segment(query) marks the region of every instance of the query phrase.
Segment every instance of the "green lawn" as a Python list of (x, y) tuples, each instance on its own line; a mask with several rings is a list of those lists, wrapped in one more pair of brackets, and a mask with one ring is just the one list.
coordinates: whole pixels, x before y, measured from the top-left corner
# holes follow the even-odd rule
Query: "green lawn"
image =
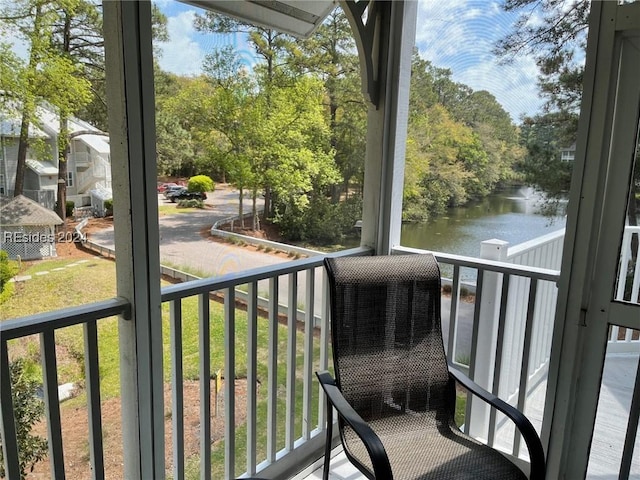
[[(73, 261), (54, 260), (33, 265), (21, 274), (32, 275), (32, 279), (20, 285), (11, 299), (1, 307), (3, 319), (105, 299), (115, 295), (115, 263), (109, 260), (93, 259), (68, 268)], [(98, 321), (101, 392), (103, 399), (118, 397), (120, 391), (119, 370), (118, 319), (110, 318)], [(57, 330), (59, 383), (81, 382), (83, 377), (83, 336), (82, 325)], [(258, 390), (257, 428), (258, 436), (258, 462), (266, 456), (267, 397), (268, 321), (260, 318), (258, 322), (258, 379), (261, 386)], [(198, 297), (182, 299), (183, 333), (183, 365), (185, 379), (198, 379), (199, 373), (198, 341), (199, 337), (198, 312)], [(279, 388), (277, 411), (278, 432), (277, 449), (284, 448), (286, 405), (286, 360), (287, 326), (280, 325), (278, 331), (278, 350), (280, 355), (277, 372)], [(210, 364), (212, 375), (224, 366), (224, 314), (222, 305), (210, 300), (210, 331), (211, 349)], [(31, 373), (40, 377), (39, 356), (39, 341), (35, 336), (10, 342), (10, 355), (28, 358)], [(236, 377), (246, 376), (246, 358), (247, 314), (240, 310), (235, 311), (236, 328)], [(300, 436), (302, 429), (301, 421), (303, 377), (303, 333), (297, 333), (296, 385), (295, 405), (296, 419), (295, 436)], [(164, 352), (164, 374), (166, 383), (170, 381), (169, 304), (163, 304), (162, 312)], [(236, 476), (245, 471), (246, 425), (240, 425), (236, 432)], [(212, 478), (224, 478), (224, 441), (212, 445)], [(187, 478), (199, 479), (199, 457), (187, 458)], [(63, 408), (80, 408), (86, 401), (83, 394), (63, 404)], [(465, 396), (460, 396), (455, 419), (460, 424), (464, 418)], [(318, 404), (318, 387), (314, 384), (312, 404), (314, 410), (311, 426), (317, 423), (315, 408)], [(51, 271), (48, 275), (36, 276), (36, 271)], [(319, 357), (319, 347), (314, 345), (314, 359)], [(57, 272), (53, 268), (65, 268)], [(65, 291), (58, 292), (62, 285)]]
[[(32, 276), (31, 280), (21, 283), (13, 296), (2, 307), (2, 320), (111, 298), (115, 295), (115, 262), (96, 258), (83, 263), (76, 263), (71, 260), (53, 260), (34, 264), (20, 274)], [(99, 358), (101, 381), (101, 394), (103, 401), (120, 395), (119, 368), (118, 321), (115, 317), (98, 321)], [(79, 325), (56, 331), (59, 377), (59, 383), (82, 383), (84, 374), (83, 359), (83, 327)], [(183, 335), (183, 365), (185, 379), (199, 379), (199, 352), (198, 297), (182, 299)], [(258, 321), (258, 380), (261, 386), (258, 390), (258, 462), (266, 457), (266, 432), (268, 336), (268, 321), (260, 317)], [(210, 364), (212, 375), (224, 366), (224, 307), (218, 302), (210, 301), (210, 333), (211, 347)], [(286, 360), (287, 326), (280, 325), (278, 331), (279, 358), (278, 365), (278, 449), (284, 448), (286, 391)], [(10, 341), (10, 354), (12, 358), (23, 357), (27, 359), (30, 373), (40, 378), (39, 343), (37, 336)], [(245, 311), (235, 310), (236, 376), (240, 378), (246, 376), (247, 348), (247, 316)], [(296, 437), (301, 434), (303, 359), (303, 333), (297, 332)], [(170, 381), (169, 304), (163, 304), (162, 312), (164, 353), (164, 374), (166, 383)], [(246, 425), (237, 427), (236, 441), (237, 475), (245, 471)], [(212, 445), (213, 478), (224, 477), (224, 441)], [(87, 402), (83, 394), (63, 404), (63, 408), (80, 408)], [(189, 478), (198, 478), (198, 457), (188, 459)], [(318, 386), (313, 387), (313, 406), (318, 406)], [(319, 348), (316, 344), (313, 357), (318, 358)], [(48, 275), (34, 275), (39, 271), (50, 271)], [(314, 411), (313, 425), (318, 420)]]

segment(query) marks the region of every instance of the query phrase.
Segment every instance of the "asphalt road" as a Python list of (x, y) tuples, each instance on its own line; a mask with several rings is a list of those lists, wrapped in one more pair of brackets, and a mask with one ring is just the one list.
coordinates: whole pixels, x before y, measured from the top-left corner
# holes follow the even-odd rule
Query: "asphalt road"
[[(215, 222), (236, 215), (238, 211), (238, 192), (227, 186), (220, 186), (204, 201), (211, 207), (202, 211), (160, 215), (159, 220), (160, 258), (162, 263), (175, 268), (181, 267), (191, 272), (211, 276), (215, 276), (262, 266), (277, 264), (287, 260), (277, 256), (250, 251), (227, 243), (214, 242), (200, 234), (203, 229), (210, 229)], [(114, 232), (112, 227), (91, 234), (90, 240), (114, 249)], [(166, 199), (159, 193), (158, 198), (159, 206), (177, 207)], [(244, 210), (248, 212), (251, 207), (249, 199), (244, 201)]]

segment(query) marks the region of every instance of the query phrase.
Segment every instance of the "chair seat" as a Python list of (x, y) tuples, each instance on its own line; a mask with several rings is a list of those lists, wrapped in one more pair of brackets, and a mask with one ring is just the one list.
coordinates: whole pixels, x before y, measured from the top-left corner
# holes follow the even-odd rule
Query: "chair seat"
[[(395, 433), (389, 434), (389, 419), (369, 422), (369, 424), (379, 435), (387, 453), (395, 480), (527, 480), (526, 475), (516, 466), (497, 451), (474, 440), (458, 430), (455, 426), (441, 425), (439, 429), (423, 429), (417, 430), (408, 423), (404, 425), (395, 424)], [(356, 435), (345, 430), (346, 450), (369, 468), (372, 468), (364, 445)], [(401, 423), (405, 423), (401, 416), (397, 418)]]

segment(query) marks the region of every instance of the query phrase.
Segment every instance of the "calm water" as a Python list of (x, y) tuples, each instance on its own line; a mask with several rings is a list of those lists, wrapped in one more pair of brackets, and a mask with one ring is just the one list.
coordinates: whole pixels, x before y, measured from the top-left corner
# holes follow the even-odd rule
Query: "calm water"
[(527, 188), (519, 188), (491, 195), (479, 203), (469, 206), (449, 209), (446, 215), (427, 223), (417, 224), (402, 224), (401, 244), (405, 246), (470, 256), (480, 256), (480, 243), (485, 240), (496, 239), (507, 241), (512, 246), (565, 227), (565, 217), (546, 217), (538, 213), (538, 207), (542, 199)]

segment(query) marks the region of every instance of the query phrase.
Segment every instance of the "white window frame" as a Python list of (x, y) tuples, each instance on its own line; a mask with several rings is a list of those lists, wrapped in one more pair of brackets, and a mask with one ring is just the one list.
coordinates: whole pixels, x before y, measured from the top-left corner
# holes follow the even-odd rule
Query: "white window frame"
[(66, 185), (68, 187), (73, 187), (74, 185), (74, 173), (72, 170), (68, 170), (67, 172)]

